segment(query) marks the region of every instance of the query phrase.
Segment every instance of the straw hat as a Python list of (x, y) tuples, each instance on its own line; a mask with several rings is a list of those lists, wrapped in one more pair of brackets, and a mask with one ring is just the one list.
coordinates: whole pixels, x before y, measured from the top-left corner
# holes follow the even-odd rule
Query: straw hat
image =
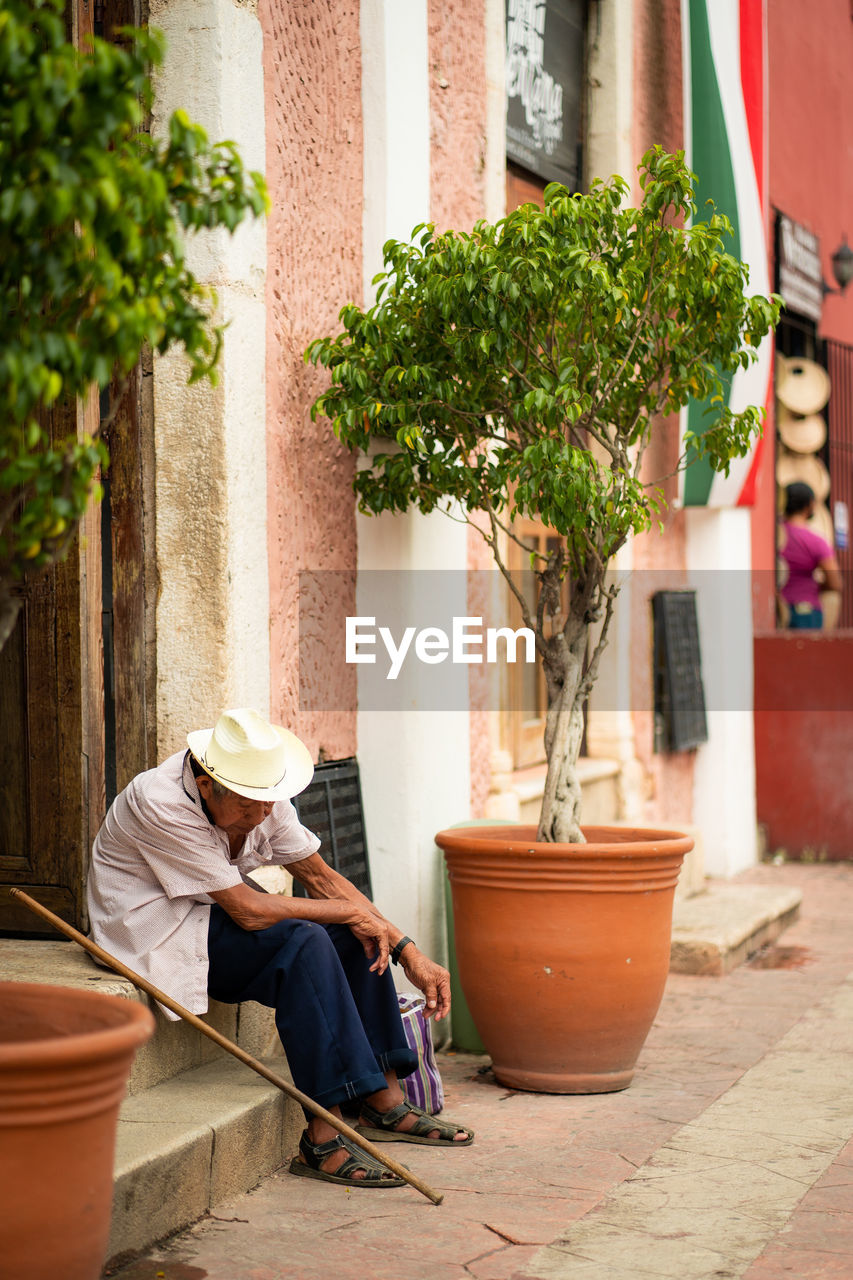
[(791, 412), (803, 415), (810, 415), (819, 413), (827, 403), (831, 389), (828, 375), (822, 367), (813, 361), (801, 358), (792, 358), (786, 360), (776, 384), (776, 395), (780, 402)]
[(803, 417), (798, 417), (780, 405), (777, 415), (777, 428), (783, 443), (787, 449), (800, 454), (809, 454), (816, 453), (824, 446), (827, 431), (825, 420), (818, 413)]
[(818, 503), (823, 503), (829, 494), (830, 478), (827, 469), (821, 460), (811, 455), (784, 452), (778, 455), (776, 465), (776, 477), (778, 485), (783, 489), (792, 483), (799, 482), (807, 484), (812, 490)]
[(310, 754), (302, 742), (286, 729), (271, 725), (252, 708), (223, 711), (214, 728), (190, 732), (187, 737), (189, 749), (208, 774), (232, 792), (249, 799), (268, 800), (289, 799), (303, 790), (310, 782), (314, 769)]

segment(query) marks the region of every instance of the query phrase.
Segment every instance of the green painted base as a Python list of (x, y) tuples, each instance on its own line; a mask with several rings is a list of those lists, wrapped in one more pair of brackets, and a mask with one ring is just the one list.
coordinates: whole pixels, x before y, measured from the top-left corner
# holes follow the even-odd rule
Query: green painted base
[(485, 1049), (472, 1017), (459, 980), (456, 956), (452, 894), (445, 864), (443, 867), (447, 930), (448, 960), (451, 990), (451, 1039), (454, 1048), (463, 1052), (484, 1053)]
[[(459, 978), (456, 955), (452, 893), (443, 856), (441, 854), (445, 897), (448, 950), (448, 967), (451, 979), (451, 1037), (454, 1048), (463, 1052), (482, 1053), (486, 1051), (469, 1009)], [(486, 825), (502, 825), (501, 820), (479, 819), (453, 824), (453, 828), (461, 828)]]

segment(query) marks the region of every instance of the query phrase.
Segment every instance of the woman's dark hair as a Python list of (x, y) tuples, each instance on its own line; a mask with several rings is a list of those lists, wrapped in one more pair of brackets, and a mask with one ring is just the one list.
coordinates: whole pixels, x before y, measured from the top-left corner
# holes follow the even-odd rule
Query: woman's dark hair
[(786, 487), (786, 493), (785, 516), (791, 516), (796, 515), (808, 509), (815, 502), (815, 494), (809, 485), (803, 482), (794, 482)]

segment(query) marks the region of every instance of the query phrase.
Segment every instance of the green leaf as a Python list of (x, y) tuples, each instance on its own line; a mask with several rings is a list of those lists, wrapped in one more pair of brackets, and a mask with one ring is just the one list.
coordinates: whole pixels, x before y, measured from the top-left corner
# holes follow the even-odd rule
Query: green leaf
[[(543, 208), (527, 204), (493, 225), (481, 221), (469, 232), (417, 228), (410, 243), (389, 240), (384, 246), (383, 294), (368, 312), (351, 304), (341, 312), (342, 331), (312, 341), (305, 359), (332, 371), (311, 412), (330, 418), (340, 439), (362, 458), (353, 483), (361, 510), (374, 513), (418, 508), (425, 513), (456, 500), (469, 509), (538, 517), (558, 535), (563, 565), (571, 569), (570, 605), (594, 614), (608, 560), (631, 535), (651, 528), (663, 504), (659, 480), (641, 481), (643, 454), (663, 432), (677, 454), (678, 409), (694, 397), (707, 404), (706, 426), (689, 440), (686, 464), (702, 455), (722, 471), (748, 449), (761, 425), (755, 407), (732, 415), (722, 392), (734, 369), (748, 365), (779, 316), (779, 299), (748, 296), (747, 269), (727, 252), (730, 224), (711, 210), (696, 218), (694, 180), (681, 151), (669, 155), (657, 146), (647, 151), (639, 170), (641, 201), (628, 207), (629, 184), (618, 176), (579, 195), (555, 183), (546, 188)], [(396, 442), (393, 454), (376, 447), (389, 437)]]
[(5, 512), (0, 534), (0, 577), (2, 584), (48, 564), (68, 547), (68, 537), (97, 489), (96, 472), (108, 460), (102, 443), (75, 440), (51, 445), (38, 419), (61, 398), (86, 397), (93, 384), (107, 387), (116, 372), (132, 369), (146, 343), (161, 353), (177, 343), (187, 352), (191, 379), (214, 378), (223, 334), (214, 323), (215, 295), (197, 281), (184, 263), (184, 234), (222, 226), (230, 230), (269, 207), (263, 176), (246, 172), (232, 143), (213, 144), (182, 110), (174, 114), (164, 141), (140, 131), (152, 96), (150, 74), (162, 60), (163, 40), (155, 31), (124, 29), (120, 47), (95, 38), (85, 53), (66, 42), (63, 0), (4, 0), (0, 15), (0, 149), (3, 173), (0, 209), (0, 492), (20, 494), (17, 508)]

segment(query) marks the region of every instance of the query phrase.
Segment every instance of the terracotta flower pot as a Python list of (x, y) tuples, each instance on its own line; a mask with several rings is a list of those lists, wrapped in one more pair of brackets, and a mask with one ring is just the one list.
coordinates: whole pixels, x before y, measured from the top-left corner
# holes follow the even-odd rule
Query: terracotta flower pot
[(443, 830), (435, 839), (444, 852), (453, 896), (456, 950), (461, 984), (498, 1080), (508, 1086), (537, 1092), (592, 1093), (620, 1090), (630, 1085), (637, 1059), (659, 1006), (669, 969), (673, 894), (682, 860), (693, 844), (691, 837), (667, 831), (599, 827), (584, 828), (587, 845), (535, 843), (535, 827), (501, 826)]
[(113, 1167), (117, 1119), (134, 1053), (153, 1033), (155, 1022), (148, 1009), (135, 1001), (57, 986), (0, 982), (0, 1185), (3, 1189), (0, 1217), (0, 1267), (5, 1275), (37, 1280), (98, 1280), (108, 1247), (113, 1188)]

